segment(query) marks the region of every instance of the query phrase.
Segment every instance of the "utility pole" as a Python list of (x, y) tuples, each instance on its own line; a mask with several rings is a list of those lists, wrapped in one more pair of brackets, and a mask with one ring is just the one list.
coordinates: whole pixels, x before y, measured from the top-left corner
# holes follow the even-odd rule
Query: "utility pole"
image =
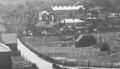
[(100, 38), (99, 36), (100, 44), (100, 48), (102, 44), (101, 45), (102, 41), (101, 36), (101, 31), (99, 31)]

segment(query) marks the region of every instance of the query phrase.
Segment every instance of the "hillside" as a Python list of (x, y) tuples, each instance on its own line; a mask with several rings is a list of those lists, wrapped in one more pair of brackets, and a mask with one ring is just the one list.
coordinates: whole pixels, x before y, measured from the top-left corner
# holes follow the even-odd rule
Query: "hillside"
[(24, 26), (26, 26), (26, 24), (31, 23), (29, 22), (35, 21), (33, 17), (34, 17), (35, 14), (39, 14), (37, 13), (43, 10), (46, 10), (52, 6), (56, 6), (57, 4), (57, 6), (64, 5), (72, 5), (78, 1), (80, 0), (0, 0), (0, 15), (1, 13), (0, 18), (1, 18), (0, 23), (1, 25), (1, 23), (5, 25), (5, 26), (9, 32), (13, 32), (16, 31), (16, 27), (18, 30), (18, 28), (20, 29), (24, 29)]
[(7, 5), (11, 5), (9, 4), (14, 5), (24, 4), (26, 2), (32, 3), (36, 3), (39, 4), (37, 3), (42, 4), (48, 4), (48, 3), (52, 5), (69, 5), (70, 4), (71, 5), (77, 2), (78, 1), (80, 0), (0, 0), (0, 4)]
[[(108, 9), (110, 5), (111, 7), (111, 3), (106, 2), (108, 1), (113, 2), (113, 0), (109, 1), (111, 0), (0, 0), (0, 18), (3, 18), (2, 22), (3, 21), (7, 23), (5, 25), (13, 23), (11, 24), (17, 24), (17, 25), (22, 23), (26, 24), (36, 20), (34, 20), (34, 16), (36, 16), (36, 13), (37, 15), (40, 11), (49, 9), (51, 6), (65, 6), (72, 5), (70, 6), (77, 4), (75, 3), (87, 5), (88, 7), (92, 4), (94, 3), (95, 5), (95, 2), (98, 6), (98, 4), (103, 6), (106, 5)], [(88, 3), (92, 2), (91, 3), (91, 4)], [(1, 20), (0, 23), (2, 23)], [(22, 29), (21, 26), (20, 28)], [(24, 24), (23, 26), (25, 26)], [(80, 2), (81, 1), (83, 2)]]

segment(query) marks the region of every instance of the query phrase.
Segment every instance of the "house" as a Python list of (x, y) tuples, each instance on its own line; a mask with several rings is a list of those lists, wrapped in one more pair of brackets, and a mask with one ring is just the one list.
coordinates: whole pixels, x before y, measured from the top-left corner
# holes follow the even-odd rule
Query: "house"
[(102, 7), (96, 6), (93, 8), (88, 9), (86, 13), (87, 19), (105, 19), (106, 14), (107, 13), (102, 10), (105, 8)]
[(68, 28), (75, 27), (78, 29), (79, 28), (83, 28), (82, 23), (83, 25), (84, 21), (76, 18), (77, 19), (65, 19), (61, 20), (60, 24), (65, 26), (66, 27), (70, 27)]
[[(51, 7), (54, 12), (54, 13), (57, 17), (58, 20), (60, 20), (68, 18), (77, 18), (82, 15), (78, 15), (80, 14), (80, 9), (84, 10), (85, 8), (84, 9), (83, 5), (79, 5), (81, 6), (53, 6)], [(82, 13), (81, 12), (81, 14), (82, 14)]]
[(51, 24), (49, 25), (54, 25), (56, 21), (56, 16), (54, 15), (55, 14), (49, 11), (41, 11), (39, 14), (38, 22), (40, 23), (41, 22), (45, 24), (43, 25), (47, 24), (45, 25)]
[(52, 7), (54, 6), (50, 7), (55, 11), (60, 10), (79, 10), (80, 8), (85, 9), (83, 6), (56, 6)]
[(47, 11), (41, 11), (39, 14), (39, 19), (37, 20), (46, 20), (48, 15), (49, 15), (49, 12)]

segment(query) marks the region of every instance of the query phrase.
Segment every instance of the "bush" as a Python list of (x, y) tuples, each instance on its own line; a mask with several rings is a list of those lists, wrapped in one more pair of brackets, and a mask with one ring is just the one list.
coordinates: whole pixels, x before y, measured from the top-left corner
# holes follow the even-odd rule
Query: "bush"
[(108, 43), (106, 42), (104, 42), (100, 48), (101, 51), (110, 51), (110, 47)]

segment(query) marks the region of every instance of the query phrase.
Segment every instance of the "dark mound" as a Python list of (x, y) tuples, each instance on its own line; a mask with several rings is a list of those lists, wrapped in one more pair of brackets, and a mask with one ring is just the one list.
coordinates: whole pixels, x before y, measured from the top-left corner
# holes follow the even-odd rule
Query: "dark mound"
[(77, 41), (75, 46), (78, 47), (88, 47), (97, 43), (96, 38), (92, 35), (85, 35), (78, 41)]

